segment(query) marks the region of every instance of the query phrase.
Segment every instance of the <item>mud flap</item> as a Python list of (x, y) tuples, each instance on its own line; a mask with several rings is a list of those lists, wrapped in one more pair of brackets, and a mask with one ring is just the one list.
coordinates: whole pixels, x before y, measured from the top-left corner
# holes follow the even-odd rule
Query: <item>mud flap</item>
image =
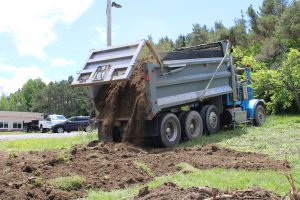
[(147, 137), (158, 136), (159, 131), (158, 126), (158, 118), (157, 116), (151, 120), (146, 120), (144, 126), (144, 130), (143, 137)]

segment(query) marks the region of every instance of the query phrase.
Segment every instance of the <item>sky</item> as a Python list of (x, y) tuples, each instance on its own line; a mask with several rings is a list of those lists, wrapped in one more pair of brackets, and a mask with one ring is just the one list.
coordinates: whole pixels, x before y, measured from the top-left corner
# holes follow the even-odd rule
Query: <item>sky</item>
[[(70, 76), (76, 77), (77, 72), (82, 68), (90, 50), (106, 47), (106, 0), (0, 0), (0, 94), (8, 95), (18, 90), (30, 79), (40, 78), (46, 83), (53, 81), (59, 81)], [(226, 27), (234, 26), (234, 19), (241, 17), (241, 10), (246, 17), (247, 8), (251, 5), (257, 10), (262, 3), (262, 0), (213, 0), (207, 1), (199, 0), (114, 0), (123, 8), (112, 8), (112, 45), (122, 44), (144, 39), (151, 35), (155, 42), (165, 35), (175, 40), (181, 34), (186, 34), (192, 31), (192, 24), (198, 23), (212, 28), (215, 21), (222, 21)]]

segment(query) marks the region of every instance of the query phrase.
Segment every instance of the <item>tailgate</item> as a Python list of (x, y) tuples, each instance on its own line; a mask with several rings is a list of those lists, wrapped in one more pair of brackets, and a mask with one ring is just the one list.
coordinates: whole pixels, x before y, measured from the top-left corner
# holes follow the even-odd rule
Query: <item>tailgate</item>
[[(96, 85), (107, 84), (116, 81), (120, 81), (124, 80), (129, 79), (132, 73), (134, 66), (145, 43), (149, 47), (150, 44), (146, 43), (148, 42), (144, 40), (137, 42), (119, 46), (115, 46), (109, 47), (99, 50), (92, 50), (82, 70), (78, 73), (78, 77), (73, 81), (71, 85), (75, 86), (88, 85)], [(150, 51), (152, 51), (151, 48), (150, 46)]]

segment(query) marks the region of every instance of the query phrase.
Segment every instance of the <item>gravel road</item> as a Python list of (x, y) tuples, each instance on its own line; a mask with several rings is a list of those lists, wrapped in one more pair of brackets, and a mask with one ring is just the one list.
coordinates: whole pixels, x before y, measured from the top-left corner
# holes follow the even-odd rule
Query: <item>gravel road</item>
[(83, 133), (77, 132), (72, 132), (70, 133), (60, 133), (62, 134), (54, 133), (36, 133), (32, 134), (28, 133), (12, 135), (0, 135), (0, 141), (7, 140), (25, 139), (36, 138), (56, 138), (71, 137), (76, 136), (81, 134)]

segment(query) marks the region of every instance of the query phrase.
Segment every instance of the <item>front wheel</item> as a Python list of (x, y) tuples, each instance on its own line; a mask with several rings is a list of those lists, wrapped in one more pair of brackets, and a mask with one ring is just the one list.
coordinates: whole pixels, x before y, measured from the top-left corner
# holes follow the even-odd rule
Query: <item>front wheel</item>
[(266, 115), (264, 107), (261, 105), (257, 105), (255, 109), (254, 124), (254, 125), (258, 126), (262, 126), (265, 123)]
[(181, 137), (181, 128), (180, 123), (176, 115), (172, 113), (165, 113), (160, 117), (159, 124), (159, 135), (158, 140), (161, 145), (162, 146), (168, 148), (173, 147), (177, 144), (178, 144)]

